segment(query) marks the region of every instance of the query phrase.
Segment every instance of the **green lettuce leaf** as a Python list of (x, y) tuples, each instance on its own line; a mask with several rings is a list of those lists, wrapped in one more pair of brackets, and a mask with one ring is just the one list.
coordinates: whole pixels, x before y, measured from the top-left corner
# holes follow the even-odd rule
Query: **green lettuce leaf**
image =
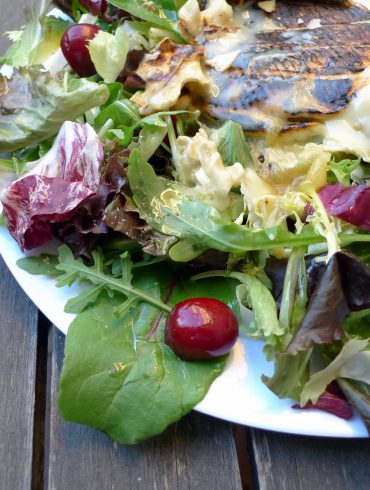
[(357, 169), (361, 162), (361, 158), (352, 160), (350, 159), (344, 159), (338, 162), (334, 160), (330, 161), (328, 165), (328, 169), (330, 172), (329, 176), (328, 181), (333, 183), (338, 182), (345, 186), (350, 186), (352, 182), (351, 179), (351, 174)]
[(55, 52), (60, 46), (60, 41), (64, 32), (71, 23), (71, 21), (50, 15), (50, 16), (45, 15), (45, 2), (40, 2), (40, 4), (36, 7), (26, 9), (25, 13), (26, 21), (25, 27), (20, 31), (13, 31), (6, 33), (13, 42), (4, 55), (0, 58), (0, 63), (6, 63), (16, 67), (28, 66), (32, 65), (41, 64)]
[(281, 350), (282, 342), (287, 331), (279, 322), (277, 314), (277, 307), (274, 299), (271, 293), (265, 284), (253, 275), (239, 272), (229, 272), (221, 270), (214, 270), (194, 275), (191, 280), (208, 279), (212, 277), (222, 277), (235, 279), (241, 283), (236, 288), (236, 295), (238, 302), (242, 328), (250, 337), (265, 339), (265, 351), (266, 357), (270, 360), (274, 358), (276, 350)]
[(155, 27), (160, 28), (171, 32), (174, 39), (180, 42), (186, 41), (179, 31), (176, 28), (175, 23), (177, 20), (177, 12), (178, 8), (176, 2), (168, 0), (169, 1), (159, 1), (147, 2), (144, 0), (109, 0), (109, 3), (127, 12), (135, 17), (151, 23)]
[(227, 121), (218, 129), (212, 132), (210, 138), (215, 143), (224, 163), (228, 165), (232, 165), (237, 162), (241, 163), (243, 167), (247, 167), (253, 164), (253, 162), (245, 136), (241, 126), (239, 124), (232, 121)]
[(88, 50), (97, 72), (103, 79), (105, 83), (113, 83), (117, 78), (124, 67), (129, 49), (129, 39), (125, 31), (122, 27), (118, 27), (113, 35), (102, 30), (101, 29), (88, 44)]
[(19, 149), (25, 146), (36, 144), (57, 133), (64, 121), (69, 120), (75, 120), (88, 110), (105, 102), (109, 96), (109, 91), (105, 85), (99, 85), (86, 79), (61, 79), (36, 68), (22, 68), (14, 71), (13, 75), (10, 80), (0, 74), (0, 117), (0, 151), (6, 152)]
[(305, 385), (302, 391), (300, 401), (302, 407), (309, 401), (316, 403), (319, 397), (324, 391), (327, 385), (337, 378), (348, 378), (357, 381), (361, 381), (370, 384), (370, 353), (368, 340), (362, 340), (354, 338), (350, 340), (345, 344), (340, 352), (330, 364), (325, 368), (313, 374)]

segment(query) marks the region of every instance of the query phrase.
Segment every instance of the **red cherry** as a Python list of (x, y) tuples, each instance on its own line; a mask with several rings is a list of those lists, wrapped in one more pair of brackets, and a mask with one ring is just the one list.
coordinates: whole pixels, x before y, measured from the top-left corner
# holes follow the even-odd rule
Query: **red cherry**
[(87, 77), (96, 74), (95, 67), (91, 59), (87, 46), (89, 41), (100, 31), (99, 27), (93, 24), (74, 24), (65, 31), (61, 40), (61, 49), (66, 59), (74, 71), (81, 77)]
[(238, 320), (230, 308), (224, 303), (218, 300), (209, 298), (193, 298), (181, 302), (175, 305), (166, 320), (164, 335), (164, 340), (166, 344), (170, 346), (176, 355), (186, 360), (196, 360), (207, 359), (223, 355), (230, 351), (237, 339), (238, 335)]

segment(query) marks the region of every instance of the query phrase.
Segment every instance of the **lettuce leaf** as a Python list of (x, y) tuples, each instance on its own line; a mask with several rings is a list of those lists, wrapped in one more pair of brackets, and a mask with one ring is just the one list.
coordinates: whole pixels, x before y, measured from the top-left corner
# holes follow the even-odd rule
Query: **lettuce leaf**
[(338, 378), (348, 378), (353, 380), (360, 381), (370, 384), (370, 353), (368, 340), (352, 339), (345, 344), (340, 352), (332, 362), (325, 368), (313, 374), (302, 390), (300, 401), (301, 407), (310, 401), (316, 403), (320, 395), (324, 392), (326, 387), (334, 380)]
[(135, 17), (150, 23), (155, 27), (170, 31), (175, 40), (181, 42), (186, 41), (180, 32), (176, 28), (175, 22), (177, 21), (177, 13), (178, 7), (177, 3), (182, 3), (169, 0), (147, 2), (144, 0), (109, 0), (109, 3), (127, 12)]
[(15, 70), (10, 80), (0, 74), (0, 151), (5, 152), (36, 144), (56, 134), (65, 120), (74, 120), (88, 110), (105, 102), (109, 96), (109, 91), (105, 85), (99, 85), (86, 79), (62, 79), (36, 68), (23, 68)]
[(92, 61), (98, 74), (102, 77), (105, 83), (113, 83), (117, 78), (124, 67), (129, 49), (129, 39), (125, 31), (122, 27), (118, 27), (113, 35), (102, 30), (101, 29), (88, 44), (88, 49)]
[(26, 21), (25, 27), (20, 31), (13, 31), (6, 33), (13, 42), (6, 52), (0, 59), (0, 63), (5, 63), (16, 67), (20, 67), (41, 64), (59, 49), (61, 37), (71, 22), (64, 18), (56, 17), (52, 15), (45, 15), (45, 2), (40, 2), (40, 6), (26, 9), (25, 13)]
[(243, 167), (247, 167), (253, 164), (253, 162), (244, 133), (240, 124), (231, 121), (227, 121), (218, 129), (211, 133), (210, 139), (215, 143), (224, 163), (228, 165), (232, 165), (237, 162), (241, 163)]

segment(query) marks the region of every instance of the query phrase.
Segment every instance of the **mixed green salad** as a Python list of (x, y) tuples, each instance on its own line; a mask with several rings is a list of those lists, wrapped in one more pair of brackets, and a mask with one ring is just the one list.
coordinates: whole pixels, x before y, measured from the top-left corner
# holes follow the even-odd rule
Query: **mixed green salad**
[(370, 422), (370, 158), (355, 152), (329, 150), (317, 137), (280, 145), (278, 135), (272, 144), (264, 135), (246, 135), (239, 122), (217, 120), (205, 115), (198, 103), (210, 89), (203, 65), (203, 52), (196, 40), (205, 25), (221, 26), (232, 21), (233, 8), (223, 0), (203, 2), (176, 0), (77, 0), (60, 2), (64, 15), (43, 5), (28, 12), (27, 23), (21, 31), (7, 33), (13, 43), (2, 59), (0, 82), (0, 167), (14, 178), (2, 192), (3, 221), (22, 250), (31, 250), (56, 238), (59, 254), (22, 258), (17, 265), (31, 273), (55, 276), (59, 288), (83, 282), (81, 293), (66, 304), (65, 311), (77, 314), (68, 331), (58, 407), (66, 419), (100, 428), (120, 443), (131, 444), (159, 433), (198, 404), (227, 365), (227, 353), (198, 360), (183, 360), (165, 340), (166, 323), (176, 304), (194, 298), (214, 298), (228, 305), (238, 320), (240, 332), (265, 341), (265, 357), (276, 365), (273, 375), (262, 380), (278, 397), (291, 399), (296, 408), (318, 408), (349, 420), (354, 406)]

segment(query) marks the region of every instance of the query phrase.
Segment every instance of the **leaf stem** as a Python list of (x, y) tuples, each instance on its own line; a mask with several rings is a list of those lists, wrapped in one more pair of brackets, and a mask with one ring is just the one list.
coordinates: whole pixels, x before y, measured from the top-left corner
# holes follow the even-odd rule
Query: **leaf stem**
[[(127, 296), (128, 294), (136, 296), (142, 300), (157, 307), (163, 311), (170, 312), (171, 308), (162, 301), (158, 300), (146, 293), (142, 290), (129, 285), (126, 285), (119, 280), (109, 276), (103, 275), (93, 271), (86, 267), (80, 265), (76, 266), (75, 264), (68, 264), (67, 267), (77, 272), (82, 273), (89, 279), (89, 275), (93, 280), (90, 281), (96, 284), (97, 283), (104, 283), (109, 286), (113, 289), (122, 292)], [(63, 264), (60, 264), (60, 268), (62, 271)]]

